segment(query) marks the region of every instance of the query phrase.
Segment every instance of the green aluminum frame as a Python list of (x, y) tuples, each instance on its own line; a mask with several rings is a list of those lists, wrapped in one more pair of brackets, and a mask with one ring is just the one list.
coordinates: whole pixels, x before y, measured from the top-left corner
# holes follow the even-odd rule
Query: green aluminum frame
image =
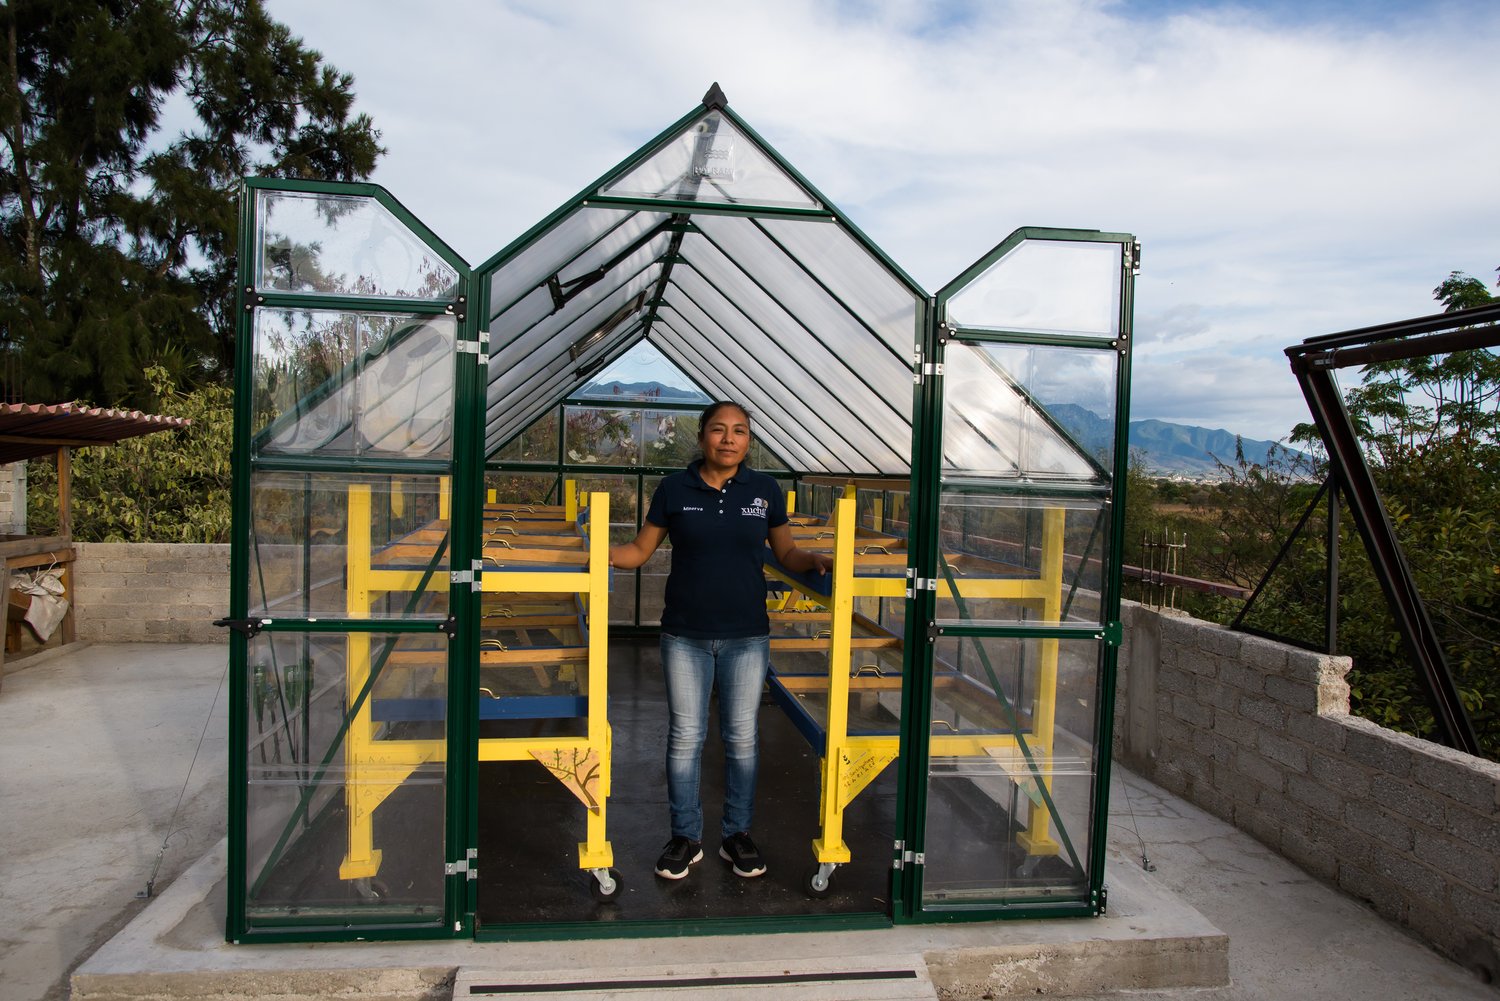
[[(480, 266), (473, 269), (383, 189), (373, 184), (248, 179), (243, 186), (240, 244), (242, 278), (238, 322), (230, 624), (241, 626), (230, 637), (231, 667), (228, 938), (234, 942), (474, 937), (485, 939), (575, 938), (876, 927), (897, 923), (1099, 914), (1104, 906), (1103, 874), (1115, 666), (1119, 640), (1120, 565), (1123, 536), (1133, 281), (1140, 250), (1130, 234), (1035, 228), (1018, 230), (935, 295), (929, 295), (725, 104), (710, 101), (691, 111)], [(556, 465), (491, 461), (511, 436), (492, 444), (488, 394), (492, 281), (497, 271), (571, 215), (590, 206), (686, 217), (684, 233), (695, 214), (811, 220), (841, 227), (914, 302), (910, 460), (911, 516), (909, 578), (936, 580), (940, 572), (937, 517), (941, 496), (943, 387), (940, 367), (948, 339), (1111, 348), (1119, 353), (1108, 553), (1101, 628), (936, 626), (935, 591), (914, 587), (907, 591), (904, 640), (906, 652), (892, 867), (892, 896), (889, 914), (822, 914), (717, 922), (543, 923), (477, 927), (477, 883), (460, 872), (446, 876), (442, 921), (331, 926), (326, 921), (253, 927), (246, 921), (246, 690), (248, 633), (256, 629), (274, 632), (434, 633), (443, 625), (432, 621), (308, 619), (247, 620), (249, 475), (252, 471), (452, 473), (451, 568), (470, 568), (480, 552), (480, 502), (486, 470), (570, 473), (559, 453)], [(306, 456), (251, 459), (249, 444), (254, 309), (261, 305), (442, 313), (451, 303), (261, 292), (249, 286), (255, 255), (254, 196), (265, 190), (371, 196), (459, 273), (463, 308), (455, 360), (453, 453), (449, 463)], [(1091, 814), (1088, 898), (1068, 901), (998, 900), (992, 905), (924, 906), (922, 896), (932, 645), (938, 634), (1038, 638), (1095, 637), (1102, 641)], [(999, 258), (1029, 239), (1116, 243), (1122, 247), (1119, 339), (1052, 336), (948, 327), (945, 320), (947, 302)], [(716, 109), (823, 207), (807, 209), (600, 197), (597, 191), (655, 155), (700, 116)], [(479, 590), (461, 581), (450, 584), (449, 613), (458, 624), (450, 639), (444, 860), (450, 866), (467, 860), (478, 843), (477, 778), (478, 702), (472, 670), (478, 647)], [(671, 278), (669, 261), (658, 290), (629, 340), (584, 364), (590, 374), (615, 361), (657, 323), (670, 327), (659, 295)], [(571, 396), (581, 379), (547, 400), (549, 406), (603, 403)], [(675, 352), (661, 352), (712, 396), (715, 390)], [(586, 472), (653, 475), (657, 468), (589, 466)], [(803, 262), (757, 222), (757, 228), (814, 279)], [(864, 326), (859, 314), (824, 286), (824, 292)], [(795, 318), (795, 311), (762, 286), (761, 291)], [(603, 240), (603, 233), (574, 254), (573, 261)], [(791, 478), (826, 471), (791, 467)], [(787, 443), (769, 446), (786, 462)], [(511, 432), (523, 432), (543, 407)]]
[[(1106, 904), (1104, 877), (1116, 665), (1122, 630), (1120, 622), (1121, 565), (1124, 530), (1124, 489), (1128, 467), (1128, 416), (1134, 276), (1139, 265), (1139, 245), (1131, 234), (1033, 227), (1020, 229), (964, 271), (932, 298), (924, 357), (933, 361), (933, 372), (924, 379), (913, 473), (911, 546), (916, 580), (939, 580), (943, 572), (939, 538), (942, 474), (943, 361), (949, 341), (1002, 343), (1106, 349), (1117, 352), (1114, 455), (1106, 501), (1112, 507), (1100, 626), (991, 626), (938, 624), (935, 590), (917, 588), (909, 606), (906, 637), (907, 667), (903, 688), (901, 797), (905, 802), (904, 844), (897, 844), (893, 896), (898, 901), (897, 919), (938, 922), (1101, 914)], [(1095, 701), (1095, 770), (1092, 794), (1087, 900), (1009, 900), (993, 904), (925, 905), (922, 900), (929, 760), (928, 737), (932, 700), (931, 676), (935, 642), (940, 637), (1051, 639), (1094, 639), (1102, 642), (1098, 697)], [(1027, 241), (1110, 243), (1120, 246), (1120, 298), (1117, 337), (1058, 336), (1017, 331), (968, 329), (947, 322), (947, 303), (1000, 259)], [(1006, 485), (1002, 492), (1056, 496), (1057, 487), (1018, 488)]]
[[(366, 939), (375, 931), (390, 940), (449, 938), (470, 926), (464, 875), (445, 876), (442, 915), (409, 919), (385, 914), (359, 924), (326, 916), (281, 918), (252, 923), (247, 915), (248, 735), (248, 645), (258, 632), (298, 634), (442, 634), (444, 623), (431, 620), (360, 619), (296, 616), (249, 619), (251, 473), (262, 471), (452, 475), (454, 485), (450, 532), (451, 561), (476, 546), (477, 518), (472, 480), (479, 466), (469, 455), (479, 453), (472, 430), (459, 420), (455, 426), (452, 458), (439, 460), (280, 455), (254, 458), (250, 446), (255, 311), (261, 307), (376, 312), (398, 311), (414, 315), (458, 314), (454, 413), (473, 408), (478, 369), (460, 343), (477, 339), (477, 322), (464, 305), (472, 301), (472, 277), (467, 263), (384, 189), (372, 184), (251, 178), (242, 183), (239, 224), (240, 279), (237, 300), (231, 563), (229, 626), (231, 694), (229, 715), (228, 866), (226, 937), (230, 942), (275, 942)], [(384, 296), (311, 295), (254, 288), (257, 195), (265, 190), (372, 198), (458, 274), (457, 297), (452, 301)], [(467, 636), (454, 635), (449, 647), (444, 858), (431, 860), (436, 867), (465, 858), (470, 843), (476, 792), (469, 748), (473, 743), (466, 679), (473, 652)], [(450, 616), (463, 604), (463, 593), (455, 587), (450, 594)], [(296, 813), (305, 814), (308, 797)]]

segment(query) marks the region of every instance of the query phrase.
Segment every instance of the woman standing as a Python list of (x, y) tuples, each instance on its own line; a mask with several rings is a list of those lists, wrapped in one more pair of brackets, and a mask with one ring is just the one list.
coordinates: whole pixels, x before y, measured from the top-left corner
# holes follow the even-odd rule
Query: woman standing
[(680, 880), (702, 856), (703, 813), (700, 795), (701, 754), (706, 735), (710, 694), (717, 685), (725, 768), (720, 854), (742, 878), (764, 875), (766, 866), (750, 835), (758, 760), (757, 737), (758, 711), (768, 667), (769, 635), (763, 556), (767, 541), (780, 564), (793, 572), (828, 572), (831, 558), (795, 547), (780, 487), (774, 479), (745, 464), (751, 441), (749, 413), (737, 403), (723, 401), (710, 404), (702, 414), (698, 438), (703, 456), (659, 483), (640, 531), (632, 542), (610, 548), (610, 566), (630, 570), (643, 564), (666, 538), (672, 539), (672, 557), (661, 627), (661, 648), (670, 717), (666, 766), (672, 835), (656, 865), (657, 876)]

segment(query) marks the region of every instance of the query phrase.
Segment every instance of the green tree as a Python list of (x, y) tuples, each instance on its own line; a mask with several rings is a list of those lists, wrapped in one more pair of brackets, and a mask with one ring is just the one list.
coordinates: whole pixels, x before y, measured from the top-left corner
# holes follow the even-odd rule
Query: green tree
[[(167, 369), (153, 364), (143, 374), (154, 396), (147, 403), (154, 412), (190, 419), (189, 427), (126, 439), (114, 445), (83, 448), (75, 451), (72, 470), (73, 537), (80, 542), (175, 542), (220, 543), (229, 541), (231, 513), (232, 392), (226, 385), (210, 384), (186, 392), (175, 389)], [(30, 530), (43, 535), (55, 532), (58, 524), (56, 466), (49, 462), (31, 462), (28, 475), (28, 507)]]
[[(238, 182), (247, 175), (350, 180), (368, 177), (383, 150), (369, 117), (352, 115), (353, 83), (268, 15), (261, 0), (11, 0), (0, 7), (0, 231), (0, 328), (19, 356), (22, 395), (41, 402), (75, 399), (142, 406), (155, 392), (142, 373), (153, 363), (167, 371), (178, 386), (224, 379), (232, 367)], [(192, 119), (180, 132), (167, 127), (164, 112), (170, 103)]]
[[(1500, 760), (1500, 561), (1495, 542), (1500, 501), (1500, 360), (1492, 350), (1475, 349), (1372, 364), (1361, 370), (1362, 383), (1345, 393), (1345, 402), (1397, 536), (1486, 754)], [(1349, 677), (1354, 711), (1383, 725), (1424, 736), (1434, 733), (1435, 716), (1396, 633), (1381, 588), (1348, 521), (1341, 531), (1342, 560), (1339, 585), (1339, 648), (1355, 660)], [(1315, 527), (1298, 562), (1267, 596), (1287, 622), (1299, 618), (1299, 593), (1309, 593), (1310, 580), (1323, 572), (1325, 556)], [(1496, 301), (1481, 281), (1455, 271), (1432, 292), (1450, 312)], [(1317, 441), (1316, 429), (1302, 424), (1294, 435), (1301, 441)]]

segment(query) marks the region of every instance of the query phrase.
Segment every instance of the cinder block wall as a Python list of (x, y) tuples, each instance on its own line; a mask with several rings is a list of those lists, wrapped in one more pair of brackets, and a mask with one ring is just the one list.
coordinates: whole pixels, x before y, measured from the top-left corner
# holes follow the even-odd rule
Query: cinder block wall
[(229, 545), (188, 544), (75, 543), (76, 638), (96, 642), (226, 642), (226, 633), (211, 622), (228, 614)]
[(1313, 875), (1337, 886), (1487, 979), (1500, 979), (1500, 765), (1394, 732), (1349, 714), (1348, 658), (1316, 654), (1195, 620), (1127, 604), (1116, 704), (1115, 754), (1126, 766), (1247, 832)]

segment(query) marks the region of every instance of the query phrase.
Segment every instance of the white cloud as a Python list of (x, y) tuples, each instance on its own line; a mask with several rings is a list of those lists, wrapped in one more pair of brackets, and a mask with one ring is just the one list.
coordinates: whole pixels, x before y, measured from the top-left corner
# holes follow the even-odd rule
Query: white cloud
[(1492, 282), (1500, 262), (1499, 135), (1491, 126), (1500, 79), (1500, 12), (1490, 4), (1280, 4), (1267, 10), (1210, 3), (1136, 3), (1084, 0), (933, 3), (920, 0), (770, 0), (752, 5), (456, 0), (420, 8), (395, 0), (272, 1), (271, 11), (356, 81), (359, 108), (372, 114), (389, 150), (375, 177), (470, 261), (479, 264), (686, 112), (716, 79), (737, 111), (916, 279), (933, 291), (1019, 225), (1058, 225), (1135, 232), (1145, 244), (1145, 266), (1139, 285), (1133, 416), (1189, 421), (1274, 439), (1305, 415), (1281, 349), (1305, 337), (1438, 311), (1429, 291), (1455, 268)]

